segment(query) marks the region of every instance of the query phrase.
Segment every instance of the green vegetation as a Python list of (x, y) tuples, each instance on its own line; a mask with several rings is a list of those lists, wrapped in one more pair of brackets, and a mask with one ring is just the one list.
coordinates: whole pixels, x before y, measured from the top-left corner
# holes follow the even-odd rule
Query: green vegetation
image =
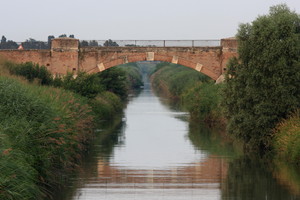
[(34, 80), (38, 80), (41, 85), (50, 85), (52, 81), (52, 76), (46, 67), (37, 65), (39, 64), (34, 64), (30, 62), (29, 62), (22, 64), (15, 64), (11, 62), (6, 62), (5, 65), (9, 70), (10, 73), (16, 75), (25, 77), (28, 81), (33, 82)]
[(285, 120), (280, 123), (279, 124), (276, 130), (274, 138), (274, 147), (276, 155), (280, 158), (288, 161), (295, 164), (300, 165), (300, 133), (300, 113), (299, 109), (296, 113), (289, 118)]
[(136, 64), (138, 63), (127, 63), (129, 64), (125, 64), (118, 66), (118, 68), (126, 72), (127, 84), (128, 90), (131, 89), (139, 89), (143, 86), (142, 73), (140, 67)]
[(188, 110), (190, 113), (192, 118), (197, 119), (203, 119), (211, 125), (216, 122), (220, 123), (225, 124), (224, 118), (222, 114), (222, 108), (220, 105), (222, 100), (222, 96), (220, 94), (223, 87), (223, 84), (207, 83), (197, 82), (195, 86), (190, 89), (186, 91), (182, 98), (185, 106)]
[(168, 63), (162, 63), (158, 64), (156, 69), (153, 74), (152, 78), (153, 82), (153, 86), (160, 91), (164, 91), (165, 94), (168, 94), (169, 97), (174, 98), (180, 98), (183, 93), (190, 88), (194, 86), (196, 82), (206, 82), (210, 79), (208, 77), (192, 69), (179, 65)]
[(259, 150), (263, 152), (272, 148), (272, 144), (273, 130), (278, 123), (300, 107), (300, 18), (298, 14), (289, 10), (285, 4), (271, 7), (269, 14), (258, 18), (250, 24), (242, 24), (239, 29), (237, 36), (239, 44), (238, 52), (240, 57), (231, 60), (228, 66), (227, 83), (224, 92), (224, 105), (229, 122), (228, 127), (229, 132), (244, 140), (248, 149)]
[(0, 77), (0, 135), (1, 139), (0, 146), (0, 168), (1, 172), (0, 177), (0, 199), (40, 199), (50, 194), (48, 192), (49, 187), (55, 186), (59, 186), (66, 172), (74, 169), (76, 164), (80, 159), (82, 153), (88, 141), (92, 139), (93, 127), (93, 117), (91, 114), (91, 107), (87, 105), (87, 100), (67, 91), (57, 89), (48, 87), (43, 87), (27, 84), (11, 78), (5, 77)]
[(157, 67), (152, 76), (152, 84), (157, 91), (163, 91), (163, 93), (174, 99), (179, 99), (184, 106), (190, 113), (193, 120), (200, 120), (208, 122), (210, 124), (216, 122), (220, 123), (220, 122), (224, 123), (224, 119), (222, 116), (220, 105), (222, 99), (220, 93), (223, 84), (215, 85), (213, 81), (210, 80), (210, 78), (192, 69), (183, 66), (172, 64), (165, 63), (157, 64)]
[[(104, 120), (111, 119), (122, 110), (123, 106), (121, 99), (126, 99), (129, 83), (125, 72), (117, 68), (112, 68), (100, 74), (89, 75), (85, 73), (79, 73), (76, 79), (72, 75), (68, 75), (63, 78), (53, 78), (45, 68), (31, 63), (20, 64), (6, 63), (1, 63), (0, 74), (0, 154), (0, 199), (14, 199), (18, 200), (51, 198), (53, 189), (61, 186), (70, 172), (74, 171), (83, 154), (94, 137), (94, 122), (99, 119)], [(23, 79), (14, 75), (25, 77)]]
[(17, 64), (9, 62), (6, 62), (5, 65), (9, 70), (10, 73), (16, 75), (25, 77), (29, 82), (36, 82), (42, 85), (48, 85), (56, 87), (61, 87), (65, 89), (70, 90), (81, 95), (90, 98), (95, 98), (99, 94), (100, 94), (104, 91), (109, 91), (119, 96), (123, 100), (125, 100), (130, 89), (134, 89), (139, 88), (143, 85), (142, 79), (141, 72), (138, 66), (134, 63), (127, 64), (122, 67), (121, 66), (108, 69), (100, 73), (96, 74), (88, 74), (84, 72), (79, 72), (76, 77), (72, 74), (68, 74), (63, 77), (57, 77), (53, 78), (49, 71), (43, 66), (29, 62), (22, 64)]

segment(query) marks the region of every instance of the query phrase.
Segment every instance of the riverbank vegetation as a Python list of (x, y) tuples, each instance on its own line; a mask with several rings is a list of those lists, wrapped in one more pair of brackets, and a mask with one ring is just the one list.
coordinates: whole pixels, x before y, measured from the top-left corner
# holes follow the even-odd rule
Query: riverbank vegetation
[[(106, 120), (121, 112), (123, 107), (122, 99), (125, 100), (129, 86), (128, 85), (126, 72), (113, 68), (102, 74), (90, 75), (83, 73), (79, 73), (76, 79), (71, 75), (61, 78), (53, 78), (45, 67), (30, 63), (20, 64), (1, 62), (0, 87), (0, 140), (0, 199), (44, 199), (52, 196), (53, 189), (59, 187), (65, 180), (70, 172), (75, 170), (90, 142), (94, 137), (95, 119)], [(114, 77), (114, 79), (107, 78)]]
[(215, 123), (223, 124), (225, 123), (221, 110), (220, 105), (222, 98), (221, 94), (222, 84), (216, 85), (214, 83), (209, 77), (194, 70), (186, 67), (174, 64), (166, 63), (158, 64), (156, 69), (152, 75), (152, 84), (156, 91), (161, 92), (165, 94), (170, 98), (177, 100), (190, 112), (192, 120), (199, 120), (207, 122), (211, 125)]
[(237, 37), (239, 45), (238, 48), (239, 57), (234, 59), (229, 63), (224, 93), (224, 105), (228, 121), (228, 131), (241, 139), (245, 142), (247, 149), (264, 152), (269, 152), (271, 149), (285, 156), (287, 160), (299, 161), (300, 149), (299, 143), (295, 144), (296, 138), (300, 137), (300, 130), (298, 126), (291, 127), (297, 117), (292, 117), (279, 126), (278, 132), (276, 129), (277, 124), (286, 119), (300, 107), (300, 16), (291, 10), (285, 5), (279, 5), (270, 8), (270, 14), (259, 17), (250, 24), (242, 24), (238, 31)]

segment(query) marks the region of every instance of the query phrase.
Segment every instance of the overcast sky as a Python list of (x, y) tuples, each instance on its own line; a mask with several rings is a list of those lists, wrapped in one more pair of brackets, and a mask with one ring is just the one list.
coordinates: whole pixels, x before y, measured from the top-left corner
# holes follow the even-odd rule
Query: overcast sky
[(293, 10), (300, 14), (300, 0), (188, 0), (0, 0), (0, 36), (5, 35), (7, 39), (18, 41), (23, 41), (29, 38), (33, 38), (37, 40), (47, 40), (48, 35), (53, 35), (57, 37), (61, 34), (74, 34), (76, 38), (89, 40), (114, 39), (181, 39), (219, 39), (234, 36), (240, 23), (245, 23), (253, 21), (260, 15), (267, 14), (270, 6), (285, 3)]

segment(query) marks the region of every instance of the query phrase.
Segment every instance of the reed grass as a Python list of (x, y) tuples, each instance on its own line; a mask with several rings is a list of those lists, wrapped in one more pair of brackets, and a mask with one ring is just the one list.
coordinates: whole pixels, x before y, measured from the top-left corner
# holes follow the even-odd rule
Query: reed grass
[(48, 87), (37, 86), (30, 84), (25, 84), (9, 77), (0, 76), (0, 135), (1, 139), (0, 146), (0, 199), (41, 199), (47, 196), (51, 196), (51, 187), (61, 184), (61, 180), (66, 172), (74, 170), (77, 163), (80, 159), (86, 143), (93, 138), (93, 119), (91, 107), (87, 104), (87, 100), (67, 91)]
[(298, 165), (300, 165), (300, 116), (300, 110), (297, 110), (292, 116), (287, 119), (284, 120), (280, 123), (278, 125), (274, 132), (274, 138), (273, 136), (274, 145), (274, 149), (276, 156), (289, 162)]

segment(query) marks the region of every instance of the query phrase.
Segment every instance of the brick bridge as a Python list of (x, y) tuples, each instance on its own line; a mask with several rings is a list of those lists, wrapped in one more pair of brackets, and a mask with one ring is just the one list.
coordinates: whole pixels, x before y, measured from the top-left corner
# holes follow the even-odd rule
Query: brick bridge
[(144, 61), (160, 61), (178, 64), (192, 68), (216, 80), (222, 75), (226, 67), (226, 64), (229, 58), (237, 55), (237, 42), (234, 38), (222, 39), (221, 41), (221, 45), (215, 46), (197, 47), (193, 46), (189, 47), (166, 47), (165, 45), (161, 47), (153, 46), (144, 47), (138, 46), (112, 47), (79, 47), (79, 40), (70, 38), (58, 38), (52, 40), (51, 50), (0, 50), (0, 57), (19, 63), (31, 61), (31, 62), (46, 66), (51, 73), (55, 75), (63, 75), (70, 71), (75, 74), (79, 71), (84, 71), (88, 73), (97, 73), (114, 66), (131, 62)]

